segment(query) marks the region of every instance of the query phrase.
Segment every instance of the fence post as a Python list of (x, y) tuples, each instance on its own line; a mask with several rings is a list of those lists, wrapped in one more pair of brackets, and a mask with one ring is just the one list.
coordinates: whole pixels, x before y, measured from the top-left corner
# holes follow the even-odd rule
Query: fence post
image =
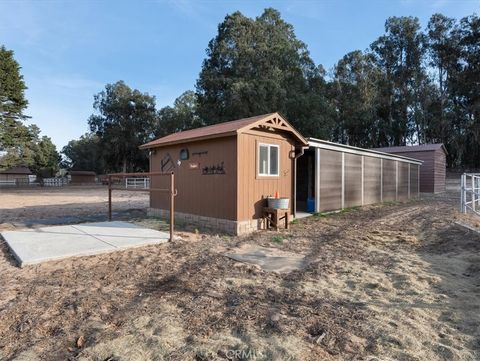
[(174, 203), (175, 191), (174, 178), (174, 174), (175, 173), (171, 172), (170, 179), (170, 239), (171, 243), (173, 241), (174, 229)]
[(361, 203), (363, 207), (364, 205), (364, 198), (365, 198), (364, 194), (365, 180), (364, 182), (365, 170), (365, 156), (362, 155), (361, 158), (361, 197)]
[(344, 209), (345, 207), (345, 152), (342, 152), (342, 163), (341, 182), (341, 208)]
[(472, 208), (473, 212), (476, 212), (476, 204), (475, 206), (476, 201), (476, 197), (475, 182), (475, 176), (472, 175), (471, 178), (472, 196)]
[(473, 176), (473, 177), (475, 180), (474, 184), (476, 184), (476, 186), (473, 190), (475, 194), (477, 202), (477, 204), (480, 200), (480, 197), (478, 195), (478, 190), (480, 190), (480, 178), (477, 176)]
[(112, 221), (112, 192), (111, 185), (112, 179), (111, 175), (108, 175), (108, 217), (109, 221)]
[(461, 176), (461, 204), (460, 211), (463, 213), (467, 212), (466, 211), (466, 204), (465, 206), (466, 198), (466, 191), (465, 187), (466, 181), (466, 176), (467, 175), (463, 174)]

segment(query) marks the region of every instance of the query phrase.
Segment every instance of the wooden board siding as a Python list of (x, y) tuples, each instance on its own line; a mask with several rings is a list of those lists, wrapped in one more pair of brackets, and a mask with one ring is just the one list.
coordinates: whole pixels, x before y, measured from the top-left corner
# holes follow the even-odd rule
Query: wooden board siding
[(410, 196), (411, 198), (418, 197), (419, 193), (419, 181), (418, 177), (419, 173), (419, 166), (411, 163), (410, 168)]
[(29, 175), (27, 174), (14, 174), (8, 173), (10, 174), (0, 174), (0, 180), (3, 181), (13, 181), (17, 180), (22, 181), (29, 181)]
[[(202, 216), (232, 220), (236, 220), (237, 186), (237, 144), (235, 136), (186, 143), (158, 148), (153, 148), (150, 162), (151, 172), (162, 171), (161, 163), (169, 154), (173, 168), (178, 194), (175, 200), (175, 210), (179, 212), (193, 214)], [(169, 209), (168, 194), (153, 191), (150, 198), (152, 208)], [(219, 166), (223, 162), (225, 174), (213, 174), (203, 175), (201, 170), (205, 167)], [(169, 177), (154, 177), (152, 181), (152, 187), (167, 188), (169, 183)], [(190, 159), (181, 161), (180, 165), (176, 164), (180, 158), (180, 149), (188, 149)], [(166, 167), (163, 171), (169, 171)]]
[(364, 156), (364, 204), (370, 204), (377, 203), (381, 202), (381, 159), (372, 157)]
[[(293, 173), (294, 161), (292, 157), (292, 153), (295, 149), (293, 141), (281, 135), (275, 134), (263, 133), (256, 131), (252, 131), (249, 133), (243, 133), (238, 135), (237, 151), (238, 157), (238, 178), (236, 186), (238, 190), (237, 207), (237, 219), (241, 221), (260, 218), (262, 214), (262, 207), (266, 205), (266, 198), (269, 196), (274, 196), (277, 190), (280, 196), (290, 198), (290, 209), (293, 209)], [(258, 143), (278, 145), (279, 149), (280, 159), (279, 176), (258, 176)]]
[(94, 175), (71, 175), (71, 183), (85, 184), (88, 183), (95, 183), (96, 181), (96, 176)]
[(383, 183), (383, 201), (392, 201), (396, 200), (396, 161), (391, 160), (383, 159), (383, 177), (382, 175)]
[(396, 198), (400, 201), (403, 201), (408, 200), (409, 180), (409, 164), (404, 162), (398, 162), (398, 198)]
[(344, 206), (347, 207), (362, 206), (362, 184), (361, 180), (362, 176), (362, 156), (353, 154), (345, 153), (345, 202)]
[(326, 211), (340, 209), (342, 208), (342, 152), (322, 149), (321, 148), (320, 155), (320, 211)]

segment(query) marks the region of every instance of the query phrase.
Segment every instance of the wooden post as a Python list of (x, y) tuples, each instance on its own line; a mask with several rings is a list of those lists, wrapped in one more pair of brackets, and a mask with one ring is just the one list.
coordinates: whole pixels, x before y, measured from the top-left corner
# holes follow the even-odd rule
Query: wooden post
[(174, 233), (174, 203), (175, 191), (174, 178), (174, 174), (175, 173), (171, 172), (170, 181), (170, 230), (170, 239), (171, 243), (173, 241)]
[(342, 152), (342, 163), (341, 182), (341, 208), (344, 209), (345, 207), (345, 152)]
[(111, 185), (112, 179), (111, 175), (108, 175), (108, 217), (109, 221), (112, 221), (112, 189)]

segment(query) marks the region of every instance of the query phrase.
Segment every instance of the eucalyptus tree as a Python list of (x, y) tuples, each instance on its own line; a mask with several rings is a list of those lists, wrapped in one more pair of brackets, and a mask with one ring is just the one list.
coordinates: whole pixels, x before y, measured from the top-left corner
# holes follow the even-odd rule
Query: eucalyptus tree
[(157, 116), (155, 106), (155, 97), (128, 87), (122, 80), (112, 84), (107, 84), (104, 90), (95, 95), (93, 106), (96, 112), (87, 119), (91, 130), (99, 137), (106, 168), (110, 171), (132, 171), (148, 169), (148, 158), (145, 151), (139, 150), (139, 146), (152, 139)]
[(347, 144), (363, 147), (373, 147), (382, 145), (382, 140), (387, 138), (388, 130), (383, 127), (379, 127), (379, 100), (380, 95), (378, 90), (383, 75), (376, 63), (372, 54), (357, 50), (346, 54), (336, 65), (334, 69), (331, 91), (331, 100), (335, 105), (337, 117), (334, 136), (334, 140)]
[(383, 122), (389, 133), (386, 145), (403, 145), (419, 136), (415, 132), (418, 124), (422, 121), (422, 110), (420, 104), (422, 88), (425, 86), (427, 75), (425, 67), (426, 37), (422, 31), (418, 18), (410, 17), (389, 17), (385, 24), (385, 34), (381, 36), (371, 44), (371, 48), (378, 64), (386, 76), (383, 89), (383, 102), (386, 106)]

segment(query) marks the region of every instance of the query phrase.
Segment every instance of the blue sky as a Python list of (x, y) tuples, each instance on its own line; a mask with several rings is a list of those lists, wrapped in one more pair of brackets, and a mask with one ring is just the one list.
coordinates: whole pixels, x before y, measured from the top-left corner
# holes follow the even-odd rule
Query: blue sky
[(433, 13), (438, 12), (457, 18), (480, 12), (480, 0), (432, 0), (336, 1), (332, 0), (308, 1), (198, 1), (191, 0), (165, 1), (103, 1), (99, 0), (59, 1), (18, 1), (0, 0), (0, 43), (14, 51), (29, 89), (26, 94), (30, 104), (26, 113), (32, 117), (31, 121), (40, 127), (43, 135), (49, 135), (60, 150), (69, 140), (77, 138), (88, 131), (87, 120), (92, 111), (93, 95), (101, 91), (106, 83), (123, 80), (130, 86), (156, 96), (158, 108), (172, 103), (183, 91), (194, 88), (208, 42), (216, 33), (217, 26), (227, 14), (238, 10), (250, 17), (258, 16), (268, 6), (279, 10), (286, 21), (293, 24), (298, 38), (307, 44), (313, 60), (329, 69), (347, 52), (365, 48), (383, 33), (385, 20), (390, 16), (414, 15), (418, 17), (424, 27)]

